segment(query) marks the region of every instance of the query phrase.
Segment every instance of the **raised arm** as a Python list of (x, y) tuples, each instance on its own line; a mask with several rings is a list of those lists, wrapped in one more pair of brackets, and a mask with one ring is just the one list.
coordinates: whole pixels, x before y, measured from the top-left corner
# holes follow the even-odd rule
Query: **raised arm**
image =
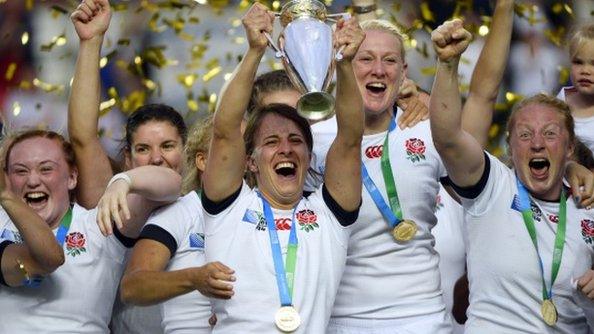
[(492, 121), (492, 117), (500, 86), (505, 70), (509, 53), (513, 22), (513, 16), (514, 0), (498, 0), (495, 7), (491, 28), (472, 75), (468, 97), (464, 105), (462, 115), (462, 128), (469, 133), (480, 143), (483, 148), (487, 145), (489, 131)]
[(103, 235), (108, 235), (112, 233), (112, 218), (121, 233), (127, 237), (136, 238), (139, 234), (150, 214), (155, 208), (171, 203), (179, 197), (181, 189), (181, 176), (172, 169), (158, 166), (146, 165), (115, 175), (99, 202), (97, 216), (97, 222)]
[[(0, 204), (20, 233), (24, 242), (20, 244), (11, 244), (5, 250), (0, 259), (2, 274), (6, 283), (10, 286), (20, 286), (26, 278), (24, 272), (30, 277), (50, 274), (65, 262), (64, 252), (53, 233), (48, 224), (40, 217), (20, 198), (6, 188), (5, 174), (0, 169)], [(17, 261), (23, 265), (22, 270)]]
[(220, 95), (220, 103), (214, 115), (213, 128), (213, 134), (206, 169), (203, 176), (203, 190), (208, 199), (215, 202), (225, 199), (238, 189), (242, 183), (246, 162), (246, 156), (243, 138), (240, 129), (242, 119), (250, 98), (254, 79), (261, 59), (267, 47), (267, 40), (263, 32), (271, 33), (274, 14), (266, 9), (261, 3), (255, 3), (248, 11), (242, 20), (247, 36), (249, 48), (226, 86)]
[(100, 96), (99, 63), (101, 46), (111, 18), (111, 12), (108, 0), (86, 0), (80, 4), (70, 17), (80, 40), (78, 56), (72, 85), (68, 111), (68, 127), (69, 137), (73, 147), (79, 172), (77, 191), (77, 202), (88, 209), (96, 206), (113, 172), (107, 155), (101, 146), (98, 136), (98, 127)]
[(328, 152), (326, 160), (326, 170), (324, 174), (324, 180), (326, 187), (332, 196), (343, 209), (352, 211), (358, 208), (361, 200), (361, 143), (364, 127), (363, 101), (358, 88), (352, 65), (352, 60), (365, 37), (365, 33), (361, 29), (356, 18), (352, 18), (347, 21), (338, 21), (335, 36), (335, 48), (345, 44), (343, 59), (337, 63), (337, 91), (336, 106), (337, 134)]
[(434, 143), (445, 165), (451, 180), (457, 185), (462, 187), (475, 185), (479, 181), (484, 169), (485, 164), (482, 146), (468, 133), (461, 128), (461, 102), (458, 84), (458, 66), (461, 55), (468, 45), (471, 39), (471, 34), (463, 28), (462, 21), (456, 19), (446, 22), (433, 31), (431, 36), (438, 59), (437, 71), (430, 100), (430, 111), (431, 129)]

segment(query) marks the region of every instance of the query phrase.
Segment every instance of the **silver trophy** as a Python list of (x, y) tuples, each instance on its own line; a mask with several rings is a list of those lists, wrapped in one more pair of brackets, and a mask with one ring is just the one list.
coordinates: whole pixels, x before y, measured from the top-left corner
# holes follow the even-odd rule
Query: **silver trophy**
[(276, 57), (281, 58), (285, 69), (294, 86), (303, 94), (297, 102), (297, 110), (300, 115), (311, 121), (316, 121), (327, 118), (334, 112), (335, 101), (333, 96), (326, 92), (332, 79), (334, 71), (334, 59), (341, 60), (341, 50), (335, 53), (333, 46), (333, 29), (324, 21), (335, 21), (331, 18), (346, 15), (342, 14), (328, 15), (324, 4), (316, 0), (294, 0), (286, 3), (279, 14), (282, 30), (277, 47), (268, 34), (267, 37), (271, 46), (276, 52)]

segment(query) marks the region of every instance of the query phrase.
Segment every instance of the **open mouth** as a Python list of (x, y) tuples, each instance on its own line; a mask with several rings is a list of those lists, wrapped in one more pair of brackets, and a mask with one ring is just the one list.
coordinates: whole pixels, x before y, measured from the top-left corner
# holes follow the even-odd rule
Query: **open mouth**
[(366, 89), (372, 93), (377, 94), (383, 93), (386, 89), (386, 85), (384, 83), (374, 82), (375, 83), (370, 83), (366, 85)]
[(294, 163), (290, 162), (280, 162), (282, 163), (278, 163), (275, 167), (275, 172), (279, 175), (285, 177), (292, 177), (296, 175), (296, 167)]
[(535, 158), (530, 160), (528, 165), (533, 176), (537, 178), (544, 178), (547, 176), (550, 165), (550, 162), (545, 158)]
[(49, 198), (49, 197), (46, 193), (42, 192), (29, 192), (24, 195), (24, 199), (27, 204), (31, 207), (34, 208), (38, 208), (44, 206), (47, 202)]

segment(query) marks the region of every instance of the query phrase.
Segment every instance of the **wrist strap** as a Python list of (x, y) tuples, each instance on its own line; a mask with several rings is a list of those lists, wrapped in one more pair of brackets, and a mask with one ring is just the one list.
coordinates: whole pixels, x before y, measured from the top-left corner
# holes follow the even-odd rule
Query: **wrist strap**
[(116, 174), (110, 179), (107, 186), (108, 187), (118, 180), (125, 180), (128, 184), (130, 186), (132, 185), (132, 181), (130, 177), (124, 172)]

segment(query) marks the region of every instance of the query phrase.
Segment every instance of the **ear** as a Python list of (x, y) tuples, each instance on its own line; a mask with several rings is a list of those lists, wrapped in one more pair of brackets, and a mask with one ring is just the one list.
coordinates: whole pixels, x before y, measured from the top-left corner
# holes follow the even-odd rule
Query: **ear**
[(249, 171), (253, 173), (257, 173), (258, 172), (258, 168), (255, 162), (253, 155), (250, 155), (247, 159), (247, 167)]
[(78, 171), (78, 169), (76, 168), (71, 168), (69, 173), (68, 180), (68, 189), (71, 190), (75, 189), (77, 185)]
[(195, 166), (200, 172), (204, 172), (206, 167), (207, 159), (207, 154), (203, 152), (197, 152), (195, 158)]

